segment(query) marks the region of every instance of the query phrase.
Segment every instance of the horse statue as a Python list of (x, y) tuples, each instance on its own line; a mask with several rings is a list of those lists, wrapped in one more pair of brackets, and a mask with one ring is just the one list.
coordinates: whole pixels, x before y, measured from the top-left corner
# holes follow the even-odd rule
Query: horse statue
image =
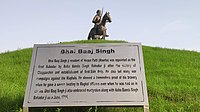
[(106, 12), (101, 21), (99, 25), (96, 26), (98, 27), (93, 27), (90, 31), (88, 36), (88, 40), (101, 39), (105, 40), (105, 36), (106, 37), (110, 36), (106, 34), (106, 29), (107, 31), (106, 27), (106, 23), (108, 22), (111, 23), (112, 21), (110, 15), (110, 13), (108, 12)]

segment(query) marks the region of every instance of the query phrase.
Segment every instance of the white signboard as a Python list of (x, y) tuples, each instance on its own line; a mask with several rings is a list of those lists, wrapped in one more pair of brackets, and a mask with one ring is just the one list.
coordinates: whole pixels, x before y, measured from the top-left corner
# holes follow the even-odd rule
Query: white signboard
[(44, 45), (34, 45), (32, 60), (28, 79), (27, 88), (24, 101), (24, 107), (36, 107), (63, 106), (112, 106), (135, 105), (148, 105), (148, 101), (143, 61), (142, 48), (140, 43), (122, 43), (118, 44), (69, 44), (65, 45), (61, 44), (52, 45), (48, 44)]

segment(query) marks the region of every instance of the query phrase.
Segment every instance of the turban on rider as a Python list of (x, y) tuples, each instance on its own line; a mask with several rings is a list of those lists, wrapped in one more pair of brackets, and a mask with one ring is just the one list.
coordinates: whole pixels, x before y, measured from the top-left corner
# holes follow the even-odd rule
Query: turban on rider
[(101, 16), (101, 12), (102, 14), (101, 10), (97, 10), (96, 12), (98, 16)]
[(101, 10), (97, 10), (96, 13), (101, 13)]

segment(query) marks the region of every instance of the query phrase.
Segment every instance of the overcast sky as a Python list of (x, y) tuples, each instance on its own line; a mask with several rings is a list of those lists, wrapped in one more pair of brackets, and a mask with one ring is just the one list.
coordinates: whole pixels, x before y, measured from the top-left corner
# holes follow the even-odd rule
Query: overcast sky
[(112, 24), (107, 24), (108, 34), (110, 35), (109, 40), (126, 40), (130, 42), (140, 42), (144, 45), (153, 46), (181, 49), (195, 50), (200, 52), (200, 0), (112, 0), (49, 0), (0, 0), (0, 52), (10, 51), (30, 47), (34, 44), (42, 44), (76, 40), (81, 40), (86, 39), (89, 31), (93, 26), (92, 21), (97, 9), (104, 8), (104, 12), (109, 11), (112, 18)]

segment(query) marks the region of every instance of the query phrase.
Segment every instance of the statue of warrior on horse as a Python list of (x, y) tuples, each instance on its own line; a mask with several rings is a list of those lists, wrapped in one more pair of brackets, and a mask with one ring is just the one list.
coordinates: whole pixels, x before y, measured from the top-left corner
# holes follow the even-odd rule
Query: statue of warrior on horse
[(106, 23), (108, 22), (112, 22), (110, 15), (109, 11), (108, 13), (107, 11), (103, 17), (102, 19), (102, 15), (103, 9), (101, 13), (101, 10), (97, 10), (96, 14), (97, 13), (94, 17), (92, 21), (94, 23), (94, 27), (90, 30), (88, 37), (88, 40), (95, 39), (101, 39), (105, 40), (105, 37), (109, 37), (108, 36), (106, 33), (106, 29), (107, 31), (106, 27)]

